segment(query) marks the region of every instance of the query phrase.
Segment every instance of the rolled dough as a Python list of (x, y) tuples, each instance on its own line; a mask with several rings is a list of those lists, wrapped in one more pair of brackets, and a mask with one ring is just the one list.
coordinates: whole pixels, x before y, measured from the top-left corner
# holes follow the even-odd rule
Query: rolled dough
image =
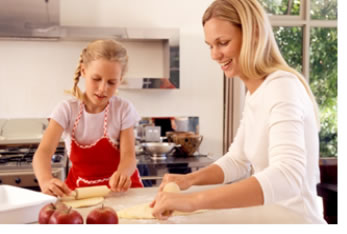
[[(144, 204), (139, 204), (134, 206), (123, 209), (117, 212), (117, 214), (119, 218), (128, 219), (155, 219), (155, 218), (152, 214), (152, 212), (153, 208), (149, 207), (150, 203), (142, 203)], [(163, 191), (168, 192), (180, 192), (179, 186), (175, 183), (173, 182), (169, 182), (171, 183), (166, 184), (163, 190)], [(174, 211), (172, 215), (175, 216), (180, 216), (189, 215), (202, 212), (205, 210), (197, 210), (199, 211), (191, 212), (182, 212)]]
[(104, 201), (104, 196), (106, 196), (110, 191), (110, 190), (107, 186), (101, 185), (103, 186), (92, 186), (88, 187), (76, 188), (73, 192), (71, 196), (68, 196), (60, 198), (61, 201), (68, 206), (70, 206), (74, 208), (85, 207), (96, 205)]
[(62, 202), (68, 206), (71, 206), (73, 208), (87, 207), (96, 205), (102, 203), (104, 201), (104, 197), (91, 197), (93, 198), (89, 198), (76, 200), (62, 201)]

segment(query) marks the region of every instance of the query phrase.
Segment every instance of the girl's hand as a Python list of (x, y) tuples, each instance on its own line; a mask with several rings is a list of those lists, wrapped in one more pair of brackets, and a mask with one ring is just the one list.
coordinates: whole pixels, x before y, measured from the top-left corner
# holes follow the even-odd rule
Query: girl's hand
[(163, 191), (164, 188), (166, 184), (170, 182), (174, 182), (179, 186), (180, 190), (185, 190), (192, 186), (192, 182), (189, 178), (189, 174), (185, 175), (179, 174), (165, 174), (163, 178), (162, 182), (159, 187), (159, 191)]
[(109, 181), (109, 185), (112, 191), (117, 192), (124, 192), (128, 190), (130, 188), (131, 184), (131, 178), (127, 174), (120, 172), (122, 171), (116, 170), (112, 175)]
[(52, 195), (58, 197), (62, 197), (67, 196), (72, 192), (66, 184), (62, 181), (56, 178), (53, 178), (49, 180), (41, 185), (41, 191), (46, 194)]

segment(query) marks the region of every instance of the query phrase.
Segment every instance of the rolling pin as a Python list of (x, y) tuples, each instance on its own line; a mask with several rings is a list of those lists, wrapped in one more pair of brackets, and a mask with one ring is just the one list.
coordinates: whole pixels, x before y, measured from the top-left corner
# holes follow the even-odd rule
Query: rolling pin
[(101, 185), (99, 186), (95, 186), (76, 188), (73, 192), (72, 190), (71, 195), (62, 197), (60, 199), (63, 201), (72, 200), (76, 200), (89, 198), (94, 197), (103, 197), (107, 195), (111, 190), (105, 185)]

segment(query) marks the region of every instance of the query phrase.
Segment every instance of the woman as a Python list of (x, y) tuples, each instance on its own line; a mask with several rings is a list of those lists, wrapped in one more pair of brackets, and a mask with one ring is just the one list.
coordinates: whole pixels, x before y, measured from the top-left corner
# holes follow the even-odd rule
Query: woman
[[(318, 154), (319, 145), (318, 141), (319, 121), (317, 104), (309, 87), (302, 75), (289, 67), (282, 57), (275, 41), (270, 22), (260, 4), (255, 0), (215, 0), (204, 13), (202, 22), (204, 29), (205, 40), (211, 51), (211, 58), (219, 63), (226, 76), (230, 78), (237, 77), (242, 80), (248, 90), (241, 122), (235, 138), (229, 149), (228, 153), (211, 165), (198, 171), (184, 175), (169, 174), (165, 175), (158, 194), (152, 204), (154, 216), (159, 219), (166, 219), (171, 211), (175, 210), (188, 212), (201, 209), (237, 208), (275, 203), (299, 213), (312, 223), (325, 223), (323, 216), (319, 211), (316, 196), (316, 185), (319, 180)], [(183, 194), (174, 194), (162, 192), (164, 185), (172, 181), (177, 183), (182, 190), (186, 189), (193, 185), (202, 185), (224, 183), (230, 184), (199, 192)]]
[[(114, 95), (127, 69), (128, 59), (126, 48), (115, 40), (98, 40), (90, 43), (83, 50), (75, 73), (72, 93), (75, 97), (60, 103), (51, 115), (50, 122), (37, 151), (34, 156), (33, 167), (42, 192), (59, 197), (67, 195), (77, 187), (96, 185), (108, 185), (112, 191), (125, 191), (132, 187), (143, 187), (136, 166), (134, 143), (133, 127), (139, 119), (137, 112), (131, 103), (125, 99)], [(69, 158), (72, 164), (65, 182), (53, 177), (51, 171), (50, 160), (62, 135), (69, 153)], [(85, 79), (85, 92), (81, 92), (78, 85), (81, 76)]]

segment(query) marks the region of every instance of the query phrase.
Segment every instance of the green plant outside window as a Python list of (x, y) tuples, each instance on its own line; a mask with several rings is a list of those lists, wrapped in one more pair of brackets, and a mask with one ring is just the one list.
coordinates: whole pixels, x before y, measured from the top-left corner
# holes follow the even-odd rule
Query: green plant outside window
[(263, 6), (269, 14), (278, 15), (299, 15), (300, 11), (300, 0), (262, 0), (261, 2)]
[[(319, 105), (320, 111), (321, 129), (319, 134), (320, 140), (320, 157), (337, 157), (337, 61), (337, 28), (332, 28), (316, 27), (311, 29), (310, 34), (310, 51), (309, 55), (310, 65), (310, 75), (309, 79), (311, 88)], [(279, 26), (273, 28), (276, 39), (282, 54), (289, 65), (301, 72), (302, 72), (303, 31), (303, 27), (285, 27)], [(300, 9), (300, 0), (261, 0), (261, 2), (269, 14), (284, 15), (299, 15)], [(311, 15), (311, 19), (328, 20), (337, 20), (337, 0), (311, 0), (311, 7), (310, 11)], [(288, 8), (292, 5), (290, 13), (288, 13)]]
[(337, 156), (337, 28), (311, 28), (310, 57), (310, 85), (312, 90), (315, 95), (320, 108), (321, 129), (320, 134), (320, 152), (321, 156), (329, 157), (330, 156)]

